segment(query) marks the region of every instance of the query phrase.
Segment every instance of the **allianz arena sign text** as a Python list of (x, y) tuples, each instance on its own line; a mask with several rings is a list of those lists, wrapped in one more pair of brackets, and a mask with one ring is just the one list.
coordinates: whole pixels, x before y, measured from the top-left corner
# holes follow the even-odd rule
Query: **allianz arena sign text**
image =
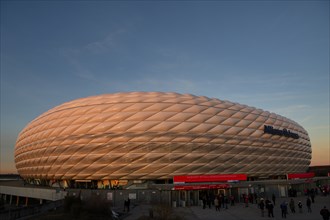
[(271, 126), (267, 125), (264, 125), (264, 133), (272, 134), (274, 135), (278, 135), (282, 136), (289, 137), (296, 139), (299, 139), (299, 135), (296, 133), (292, 132), (289, 130), (285, 129), (281, 130), (279, 129), (275, 129)]

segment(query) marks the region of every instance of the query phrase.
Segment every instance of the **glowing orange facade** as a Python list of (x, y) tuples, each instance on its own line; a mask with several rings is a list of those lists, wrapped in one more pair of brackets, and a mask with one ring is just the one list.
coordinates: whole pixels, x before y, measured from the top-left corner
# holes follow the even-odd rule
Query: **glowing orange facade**
[[(311, 160), (311, 145), (307, 132), (297, 123), (279, 115), (244, 105), (205, 97), (186, 94), (151, 92), (132, 92), (101, 95), (79, 99), (60, 105), (44, 113), (28, 124), (19, 135), (15, 149), (15, 160), (17, 169), (20, 175), (25, 178), (58, 179), (91, 179), (95, 180), (108, 179), (170, 179), (175, 175), (226, 174), (244, 173), (252, 176), (279, 175), (296, 172), (306, 172)], [(289, 132), (294, 135), (284, 135)]]

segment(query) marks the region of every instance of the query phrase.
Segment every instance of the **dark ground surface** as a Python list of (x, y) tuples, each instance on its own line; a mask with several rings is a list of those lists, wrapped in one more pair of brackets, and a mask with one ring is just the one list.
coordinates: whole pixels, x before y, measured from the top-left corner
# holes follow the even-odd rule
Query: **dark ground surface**
[[(253, 220), (285, 219), (281, 215), (280, 204), (284, 201), (289, 202), (291, 198), (280, 198), (276, 204), (274, 210), (274, 218), (269, 218), (265, 210), (265, 217), (261, 217), (261, 212), (256, 204), (249, 204), (249, 207), (245, 207), (244, 203), (239, 203), (234, 206), (230, 206), (226, 209), (221, 208), (220, 212), (216, 212), (214, 207), (204, 209), (200, 206), (182, 207), (172, 208), (172, 212), (173, 216), (177, 216), (181, 219), (192, 220)], [(293, 220), (321, 220), (324, 218), (320, 215), (320, 211), (325, 205), (330, 211), (330, 196), (325, 197), (323, 196), (319, 196), (315, 198), (315, 203), (312, 204), (312, 213), (307, 213), (306, 201), (307, 197), (303, 196), (304, 197), (297, 197), (293, 198), (297, 206), (298, 201), (301, 201), (303, 205), (303, 213), (299, 213), (298, 209), (296, 206), (296, 213), (294, 214), (289, 210), (286, 219)], [(142, 205), (136, 207), (132, 209), (128, 216), (123, 219), (125, 220), (129, 220), (144, 219), (140, 216), (144, 216), (148, 217), (151, 206)]]

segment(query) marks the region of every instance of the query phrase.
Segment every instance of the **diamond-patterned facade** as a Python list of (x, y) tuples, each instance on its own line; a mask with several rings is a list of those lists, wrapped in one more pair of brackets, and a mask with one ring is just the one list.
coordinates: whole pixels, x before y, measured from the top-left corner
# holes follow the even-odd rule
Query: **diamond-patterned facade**
[[(310, 164), (311, 156), (311, 144), (307, 133), (302, 126), (291, 120), (276, 114), (236, 103), (186, 94), (151, 92), (132, 92), (101, 95), (79, 99), (60, 105), (44, 113), (28, 124), (19, 135), (15, 149), (15, 160), (17, 169), (20, 175), (25, 178), (63, 179), (168, 179), (176, 175), (243, 173), (253, 176), (276, 175), (298, 172), (305, 172)], [(270, 125), (277, 129), (287, 129), (298, 134), (300, 139), (264, 133), (264, 125)]]

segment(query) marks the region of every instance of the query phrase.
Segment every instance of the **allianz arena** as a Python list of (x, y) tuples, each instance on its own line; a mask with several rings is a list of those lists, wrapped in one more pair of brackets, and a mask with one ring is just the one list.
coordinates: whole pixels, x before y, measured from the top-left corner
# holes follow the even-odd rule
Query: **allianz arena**
[(186, 94), (155, 92), (132, 92), (101, 95), (74, 100), (58, 106), (42, 114), (27, 125), (19, 134), (15, 148), (15, 161), (18, 172), (24, 179), (68, 180), (166, 180), (178, 175), (237, 174), (245, 174), (252, 177), (283, 175), (290, 173), (304, 172), (308, 169), (311, 159), (311, 144), (307, 133), (302, 126), (288, 118), (252, 107), (218, 99)]

